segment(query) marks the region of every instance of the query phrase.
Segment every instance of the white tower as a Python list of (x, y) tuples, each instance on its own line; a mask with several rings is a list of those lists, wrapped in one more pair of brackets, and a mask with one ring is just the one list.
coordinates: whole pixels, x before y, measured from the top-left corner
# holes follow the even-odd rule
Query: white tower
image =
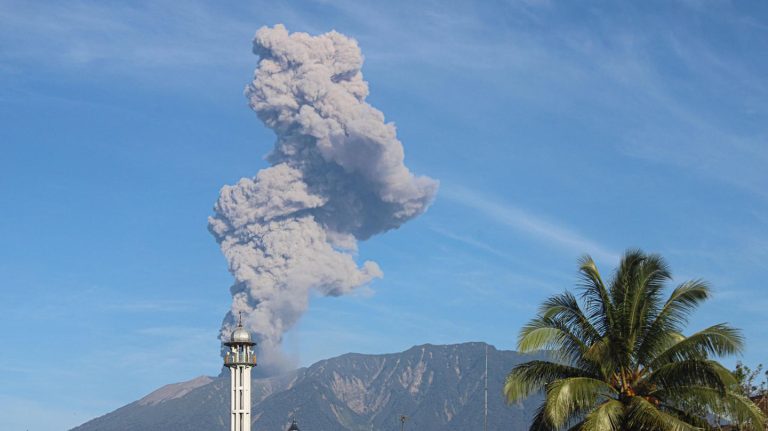
[(242, 327), (241, 319), (239, 317), (237, 328), (231, 333), (230, 341), (223, 343), (230, 348), (224, 359), (224, 364), (231, 370), (231, 388), (230, 392), (231, 400), (231, 431), (251, 431), (251, 368), (256, 366), (256, 357), (253, 351), (253, 347), (256, 343), (252, 342), (249, 332)]

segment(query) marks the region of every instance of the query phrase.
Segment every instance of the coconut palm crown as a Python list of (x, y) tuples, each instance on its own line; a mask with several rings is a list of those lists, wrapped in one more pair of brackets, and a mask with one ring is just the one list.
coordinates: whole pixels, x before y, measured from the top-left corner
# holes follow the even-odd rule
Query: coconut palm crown
[(741, 353), (744, 341), (739, 331), (722, 322), (688, 336), (682, 335), (689, 316), (698, 305), (711, 296), (707, 282), (697, 280), (681, 283), (665, 298), (665, 287), (671, 280), (670, 272), (662, 257), (630, 249), (624, 255), (613, 277), (606, 285), (592, 258), (585, 256), (580, 261), (580, 298), (568, 292), (548, 298), (541, 306), (537, 316), (520, 331), (517, 348), (523, 352), (549, 350), (548, 360), (533, 360), (513, 367), (503, 389), (509, 403), (514, 402), (535, 393), (544, 393), (544, 400), (531, 425), (531, 430), (614, 430), (618, 431), (663, 430), (677, 431), (709, 429), (708, 417), (721, 417), (745, 424), (747, 429), (762, 429), (766, 419), (756, 405), (734, 390), (735, 380), (732, 374), (713, 358)]

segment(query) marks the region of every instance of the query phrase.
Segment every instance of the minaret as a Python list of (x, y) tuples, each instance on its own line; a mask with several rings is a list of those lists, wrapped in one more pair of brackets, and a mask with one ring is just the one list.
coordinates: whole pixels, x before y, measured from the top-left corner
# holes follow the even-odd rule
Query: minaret
[(485, 374), (484, 379), (485, 377), (484, 394), (484, 422), (483, 431), (487, 431), (488, 419), (488, 345), (486, 342), (485, 347)]
[(231, 333), (230, 341), (222, 343), (230, 348), (224, 359), (224, 364), (231, 370), (231, 388), (230, 392), (231, 400), (231, 431), (251, 431), (251, 368), (256, 366), (256, 357), (253, 351), (254, 344), (248, 331), (242, 327), (241, 317), (239, 317), (237, 328)]

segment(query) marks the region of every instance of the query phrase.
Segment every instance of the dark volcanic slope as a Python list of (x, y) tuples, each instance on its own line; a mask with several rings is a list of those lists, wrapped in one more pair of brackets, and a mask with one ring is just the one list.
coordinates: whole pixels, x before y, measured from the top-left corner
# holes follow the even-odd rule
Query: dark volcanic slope
[[(399, 430), (399, 416), (405, 413), (409, 418), (405, 429), (424, 431), (453, 430), (458, 431), (483, 430), (484, 343), (466, 343), (446, 346), (424, 345), (414, 347), (402, 353), (379, 355), (348, 354), (323, 361), (278, 377), (253, 380), (253, 431), (272, 431), (285, 430), (292, 417), (296, 416), (303, 431), (341, 431)], [(203, 378), (164, 387), (142, 399), (74, 428), (78, 431), (228, 430), (229, 377), (219, 378)], [(530, 358), (511, 351), (501, 351), (489, 346), (489, 430), (526, 429), (539, 398), (514, 406), (506, 406), (501, 394), (505, 375), (514, 365)]]

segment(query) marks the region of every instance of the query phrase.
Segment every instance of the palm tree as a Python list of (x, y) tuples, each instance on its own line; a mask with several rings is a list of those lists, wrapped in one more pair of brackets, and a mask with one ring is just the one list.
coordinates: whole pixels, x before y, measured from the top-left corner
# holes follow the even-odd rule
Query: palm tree
[(520, 331), (518, 349), (523, 352), (547, 350), (549, 360), (533, 360), (514, 367), (507, 377), (504, 389), (508, 402), (512, 403), (535, 393), (543, 393), (545, 398), (532, 423), (530, 430), (638, 431), (643, 430), (679, 431), (709, 429), (707, 418), (716, 415), (746, 424), (753, 429), (762, 429), (766, 418), (749, 399), (733, 390), (736, 383), (732, 373), (711, 357), (738, 354), (744, 347), (740, 331), (725, 324), (718, 324), (688, 336), (682, 334), (692, 311), (711, 295), (706, 281), (698, 280), (682, 283), (664, 300), (664, 290), (671, 277), (668, 267), (660, 256), (631, 249), (625, 253), (614, 276), (606, 285), (593, 260), (587, 255), (580, 260), (580, 299), (568, 292), (551, 297), (542, 304), (536, 317)]

